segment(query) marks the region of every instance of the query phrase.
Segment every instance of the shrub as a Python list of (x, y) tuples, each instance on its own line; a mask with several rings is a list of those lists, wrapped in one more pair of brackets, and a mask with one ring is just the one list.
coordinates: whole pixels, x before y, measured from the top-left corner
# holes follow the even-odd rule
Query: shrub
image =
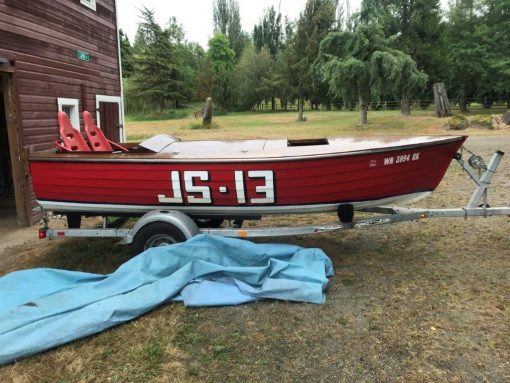
[(210, 124), (205, 124), (205, 125), (201, 122), (195, 122), (190, 124), (190, 129), (196, 130), (197, 129), (218, 129), (219, 127), (219, 125), (217, 123), (213, 122)]

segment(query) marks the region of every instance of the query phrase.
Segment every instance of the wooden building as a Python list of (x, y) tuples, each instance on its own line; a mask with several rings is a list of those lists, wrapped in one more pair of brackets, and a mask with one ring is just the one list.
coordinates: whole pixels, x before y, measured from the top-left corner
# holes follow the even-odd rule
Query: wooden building
[(68, 113), (75, 128), (83, 131), (81, 116), (82, 110), (89, 110), (96, 118), (96, 122), (111, 140), (123, 141), (124, 135), (122, 124), (123, 119), (121, 73), (115, 0), (0, 0), (0, 214), (6, 210), (16, 211), (17, 220), (20, 225), (30, 225), (41, 217), (32, 189), (27, 158), (28, 151), (50, 148), (58, 137), (57, 111), (62, 110)]

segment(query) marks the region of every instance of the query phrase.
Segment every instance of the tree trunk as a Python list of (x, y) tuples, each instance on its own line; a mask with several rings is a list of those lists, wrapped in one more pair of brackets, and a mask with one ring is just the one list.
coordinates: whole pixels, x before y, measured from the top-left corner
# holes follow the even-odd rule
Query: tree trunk
[(449, 102), (444, 84), (445, 83), (434, 83), (433, 86), (434, 98), (436, 110), (436, 117), (446, 117), (452, 115)]
[(203, 116), (203, 126), (205, 127), (211, 124), (212, 122), (212, 112), (213, 114), (212, 107), (212, 98), (210, 97), (208, 97), (205, 104)]
[(304, 96), (302, 95), (299, 96), (298, 107), (298, 121), (304, 121), (303, 111), (304, 103)]
[(275, 101), (275, 97), (273, 93), (271, 100), (271, 109), (274, 113), (276, 104)]
[(368, 124), (368, 116), (367, 118), (368, 110), (368, 104), (361, 95), (360, 97), (359, 95), (360, 118), (360, 124), (364, 125)]
[(411, 114), (411, 108), (409, 96), (408, 94), (404, 92), (402, 95), (401, 104), (401, 114), (405, 116), (410, 116)]
[(460, 99), (460, 111), (466, 113), (464, 112), (468, 112), (468, 103), (467, 99), (463, 94)]

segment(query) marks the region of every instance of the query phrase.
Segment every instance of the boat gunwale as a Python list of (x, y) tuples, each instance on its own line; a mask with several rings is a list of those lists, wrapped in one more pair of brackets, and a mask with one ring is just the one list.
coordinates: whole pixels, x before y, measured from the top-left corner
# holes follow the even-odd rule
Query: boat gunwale
[(29, 158), (29, 162), (61, 162), (72, 163), (76, 162), (105, 163), (219, 163), (260, 162), (285, 162), (357, 156), (414, 149), (435, 146), (440, 146), (462, 141), (463, 142), (469, 137), (465, 135), (460, 136), (438, 136), (438, 140), (395, 146), (350, 151), (323, 153), (324, 154), (305, 154), (286, 156), (270, 156), (238, 158), (230, 157), (206, 158), (173, 158), (171, 153), (129, 153), (121, 152), (117, 153), (105, 152), (84, 152), (60, 153), (52, 149), (30, 153)]

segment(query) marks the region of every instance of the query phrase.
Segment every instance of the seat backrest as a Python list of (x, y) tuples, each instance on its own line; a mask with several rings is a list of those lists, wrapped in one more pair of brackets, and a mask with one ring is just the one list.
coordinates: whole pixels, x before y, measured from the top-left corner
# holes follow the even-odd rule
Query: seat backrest
[(103, 133), (95, 124), (90, 113), (88, 111), (84, 111), (83, 114), (84, 129), (90, 143), (91, 147), (93, 151), (106, 151), (111, 152), (113, 151), (112, 147), (109, 142), (106, 138)]
[(59, 131), (60, 137), (64, 145), (68, 150), (73, 151), (90, 151), (90, 149), (80, 132), (73, 127), (69, 118), (67, 114), (63, 111), (59, 111), (58, 114)]

